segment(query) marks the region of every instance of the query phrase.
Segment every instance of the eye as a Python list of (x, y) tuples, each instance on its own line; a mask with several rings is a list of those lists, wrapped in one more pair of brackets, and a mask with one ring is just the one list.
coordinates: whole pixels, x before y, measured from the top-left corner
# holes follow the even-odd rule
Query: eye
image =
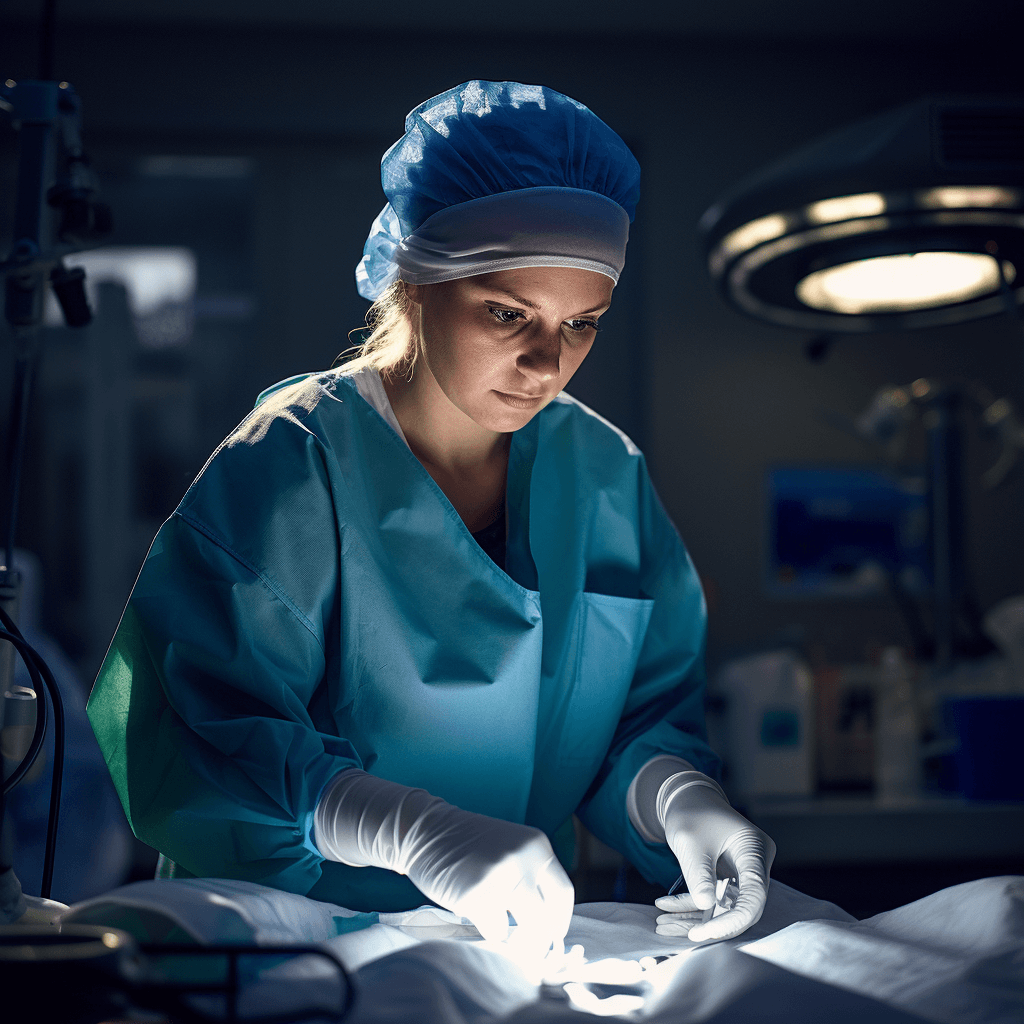
[(519, 311), (507, 308), (493, 307), (489, 307), (489, 311), (499, 323), (506, 325), (510, 325), (523, 318), (523, 314)]
[(592, 330), (596, 332), (601, 330), (598, 321), (593, 319), (578, 318), (564, 322), (575, 333), (583, 333), (588, 330)]

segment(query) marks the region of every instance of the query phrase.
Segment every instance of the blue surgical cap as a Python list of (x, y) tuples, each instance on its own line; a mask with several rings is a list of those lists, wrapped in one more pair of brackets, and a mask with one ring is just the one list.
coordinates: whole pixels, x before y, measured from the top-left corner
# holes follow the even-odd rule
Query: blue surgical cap
[(518, 266), (578, 266), (604, 273), (616, 280), (624, 262), (625, 244), (639, 194), (640, 166), (619, 136), (584, 105), (549, 88), (508, 82), (470, 81), (422, 103), (407, 115), (404, 136), (383, 155), (381, 177), (388, 202), (373, 224), (356, 275), (359, 294), (373, 300), (400, 276), (416, 283), (429, 283)]

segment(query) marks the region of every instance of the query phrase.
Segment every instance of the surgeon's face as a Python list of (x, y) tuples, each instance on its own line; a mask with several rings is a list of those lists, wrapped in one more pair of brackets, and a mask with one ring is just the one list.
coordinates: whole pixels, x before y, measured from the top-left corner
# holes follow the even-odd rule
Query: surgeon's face
[(594, 343), (599, 317), (609, 306), (614, 282), (602, 274), (581, 269), (544, 267), (508, 270), (432, 285), (406, 285), (413, 304), (413, 322), (421, 340), (420, 357), (448, 401), (480, 426), (498, 433), (519, 429), (565, 387)]

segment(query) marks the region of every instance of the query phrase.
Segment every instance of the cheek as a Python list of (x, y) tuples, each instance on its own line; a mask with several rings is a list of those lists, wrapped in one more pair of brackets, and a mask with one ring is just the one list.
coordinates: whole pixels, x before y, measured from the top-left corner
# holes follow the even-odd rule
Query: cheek
[(476, 380), (484, 383), (492, 378), (501, 358), (500, 350), (487, 337), (468, 329), (459, 340), (458, 359), (465, 378), (469, 381)]
[(424, 333), (424, 347), (428, 365), (443, 389), (454, 394), (468, 394), (481, 389), (486, 390), (500, 368), (500, 353), (493, 344), (483, 333), (464, 324), (434, 322)]

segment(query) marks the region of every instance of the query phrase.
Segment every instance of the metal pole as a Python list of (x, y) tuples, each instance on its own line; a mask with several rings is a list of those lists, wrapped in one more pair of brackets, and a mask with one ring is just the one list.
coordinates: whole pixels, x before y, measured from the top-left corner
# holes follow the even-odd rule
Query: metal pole
[(936, 667), (941, 671), (951, 668), (957, 654), (957, 617), (963, 608), (964, 590), (963, 528), (964, 516), (961, 439), (959, 425), (960, 397), (956, 390), (943, 388), (929, 402), (923, 418), (928, 436), (929, 470), (931, 487), (933, 578), (936, 645)]
[(21, 482), (25, 451), (28, 419), (34, 372), (34, 362), (33, 355), (19, 355), (15, 363), (12, 396), (11, 435), (8, 440), (7, 465), (8, 511), (4, 550), (4, 567), (13, 571)]

